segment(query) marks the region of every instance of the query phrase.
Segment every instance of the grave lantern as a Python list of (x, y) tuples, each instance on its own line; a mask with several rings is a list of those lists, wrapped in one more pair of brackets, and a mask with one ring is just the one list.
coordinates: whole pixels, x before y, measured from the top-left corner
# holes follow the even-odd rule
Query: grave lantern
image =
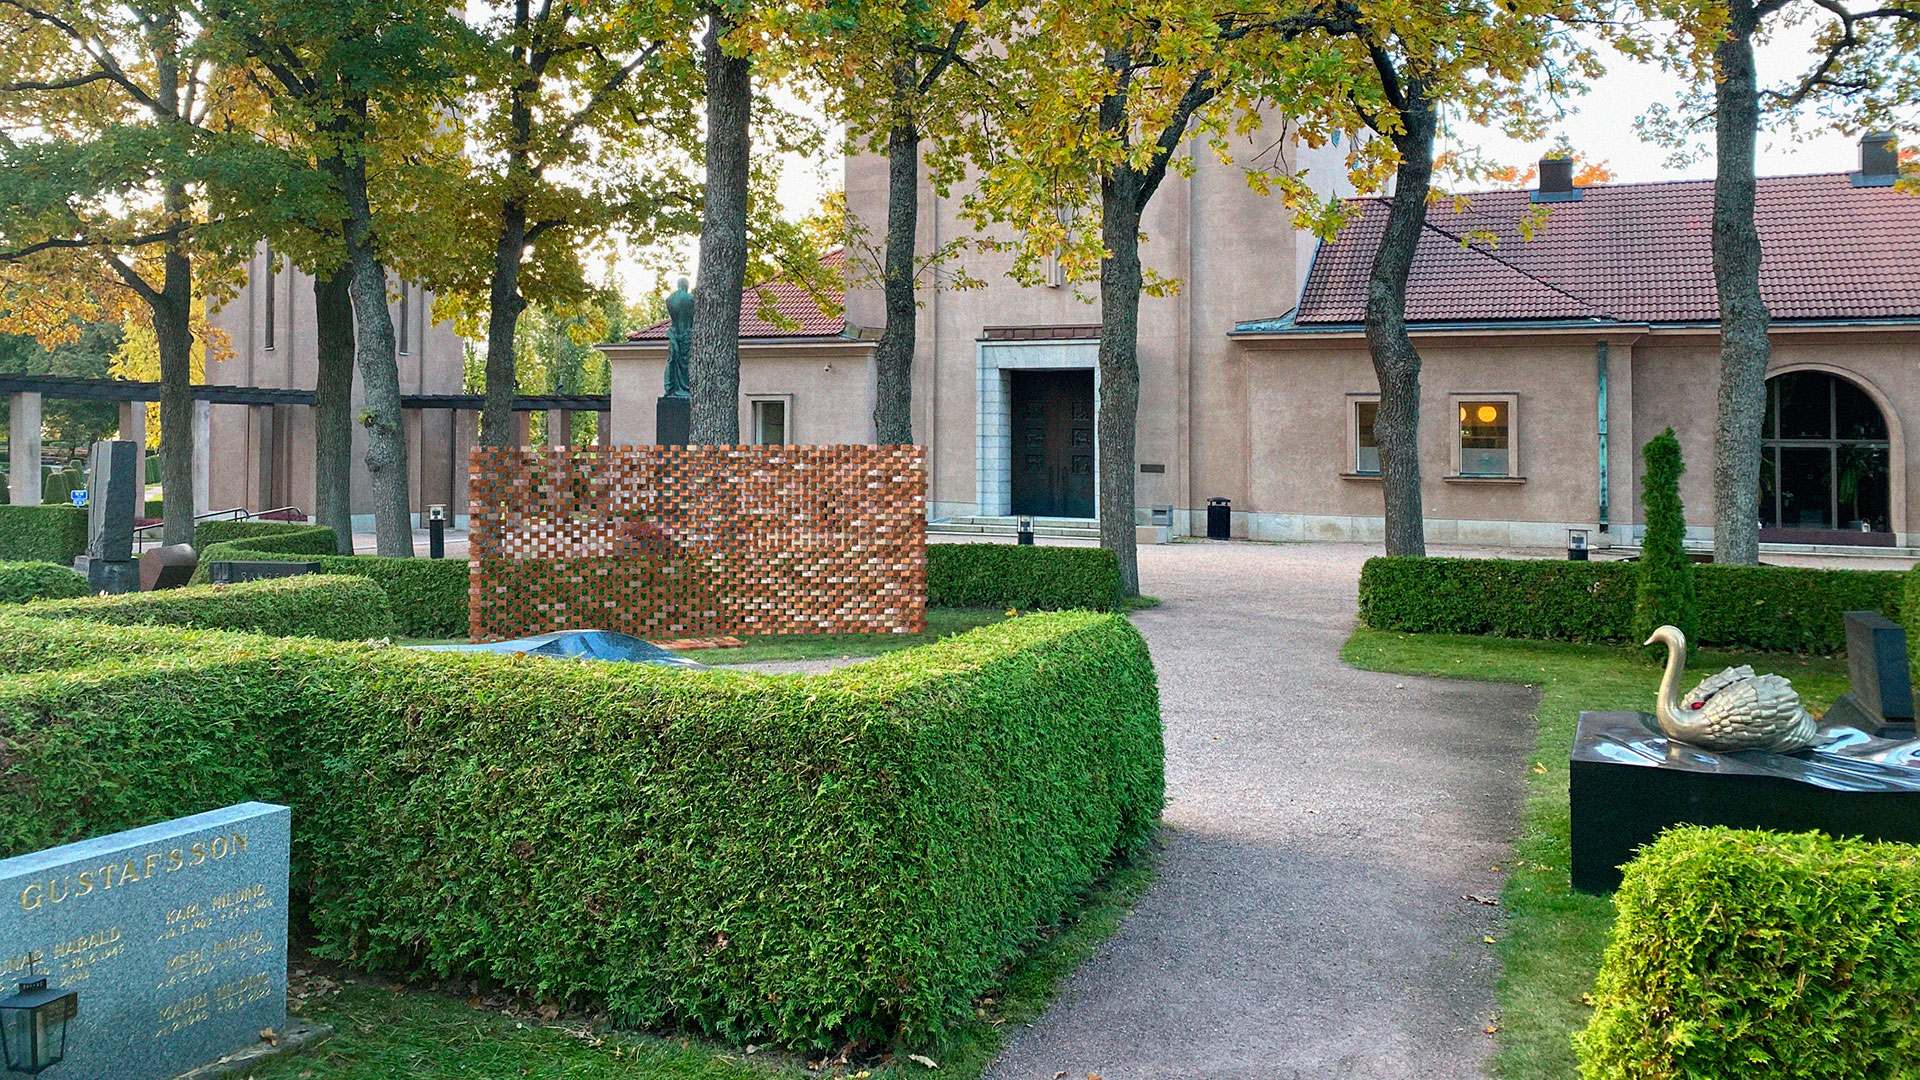
[(1588, 529), (1569, 528), (1568, 533), (1567, 553), (1569, 561), (1589, 561)]
[(77, 1014), (77, 992), (47, 988), (46, 977), (30, 982), (22, 982), (16, 995), (0, 1000), (0, 1042), (8, 1071), (36, 1075), (64, 1059), (67, 1023)]

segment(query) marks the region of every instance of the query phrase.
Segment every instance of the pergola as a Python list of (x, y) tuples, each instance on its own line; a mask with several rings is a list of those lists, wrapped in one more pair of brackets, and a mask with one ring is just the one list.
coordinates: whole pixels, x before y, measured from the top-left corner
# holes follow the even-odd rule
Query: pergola
[[(160, 400), (160, 383), (0, 373), (0, 394), (5, 394), (10, 404), (9, 447), (14, 462), (41, 460), (42, 403), (45, 398), (119, 402), (119, 438), (135, 442), (141, 449), (136, 475), (144, 473), (146, 402)], [(206, 508), (210, 490), (211, 458), (209, 437), (211, 408), (215, 404), (255, 406), (314, 406), (317, 400), (314, 390), (218, 385), (193, 386), (193, 482), (196, 507)], [(548, 430), (570, 431), (573, 412), (609, 412), (610, 395), (515, 395), (512, 406), (518, 420), (517, 443), (529, 443), (527, 419), (532, 412), (548, 413)], [(443, 410), (459, 413), (477, 414), (485, 402), (481, 394), (402, 395), (402, 410), (416, 412)], [(9, 478), (9, 494), (15, 504), (36, 504), (41, 497), (39, 470), (14, 467)], [(599, 424), (600, 440), (604, 445), (610, 424)]]

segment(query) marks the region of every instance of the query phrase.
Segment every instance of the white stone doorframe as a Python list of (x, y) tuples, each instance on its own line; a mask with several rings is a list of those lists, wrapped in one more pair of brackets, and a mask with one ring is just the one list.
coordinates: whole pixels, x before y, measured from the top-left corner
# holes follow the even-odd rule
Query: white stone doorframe
[[(983, 517), (1008, 516), (1011, 512), (1011, 467), (1012, 455), (1011, 372), (1039, 370), (1091, 370), (1094, 374), (1095, 411), (1098, 416), (1100, 388), (1097, 340), (1046, 341), (982, 341), (977, 344), (978, 368), (976, 481), (979, 512)], [(1095, 447), (1095, 507), (1099, 506), (1099, 436), (1096, 422)]]

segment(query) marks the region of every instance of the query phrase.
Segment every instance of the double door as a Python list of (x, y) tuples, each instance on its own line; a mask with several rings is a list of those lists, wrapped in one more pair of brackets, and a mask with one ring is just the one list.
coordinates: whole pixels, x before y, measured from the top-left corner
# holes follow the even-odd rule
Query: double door
[(1016, 371), (1011, 373), (1013, 428), (1011, 510), (1016, 515), (1040, 517), (1095, 518), (1095, 408), (1093, 371), (1087, 370), (1062, 371)]

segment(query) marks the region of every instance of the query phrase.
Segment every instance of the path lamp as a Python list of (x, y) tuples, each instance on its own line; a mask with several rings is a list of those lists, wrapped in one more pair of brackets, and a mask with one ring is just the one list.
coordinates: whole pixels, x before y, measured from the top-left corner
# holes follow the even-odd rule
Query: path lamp
[(444, 541), (446, 522), (445, 506), (441, 504), (431, 504), (428, 509), (429, 551), (429, 557), (435, 559), (444, 559)]
[(1570, 561), (1589, 561), (1589, 533), (1586, 529), (1569, 528), (1568, 535), (1567, 556)]
[(1029, 517), (1021, 517), (1018, 522), (1017, 544), (1022, 545), (1034, 545), (1033, 519)]
[(46, 977), (29, 982), (22, 982), (16, 995), (0, 1000), (0, 1047), (3, 1051), (8, 1072), (37, 1074), (63, 1060), (68, 1022), (77, 1014), (77, 993), (69, 990), (48, 990)]

